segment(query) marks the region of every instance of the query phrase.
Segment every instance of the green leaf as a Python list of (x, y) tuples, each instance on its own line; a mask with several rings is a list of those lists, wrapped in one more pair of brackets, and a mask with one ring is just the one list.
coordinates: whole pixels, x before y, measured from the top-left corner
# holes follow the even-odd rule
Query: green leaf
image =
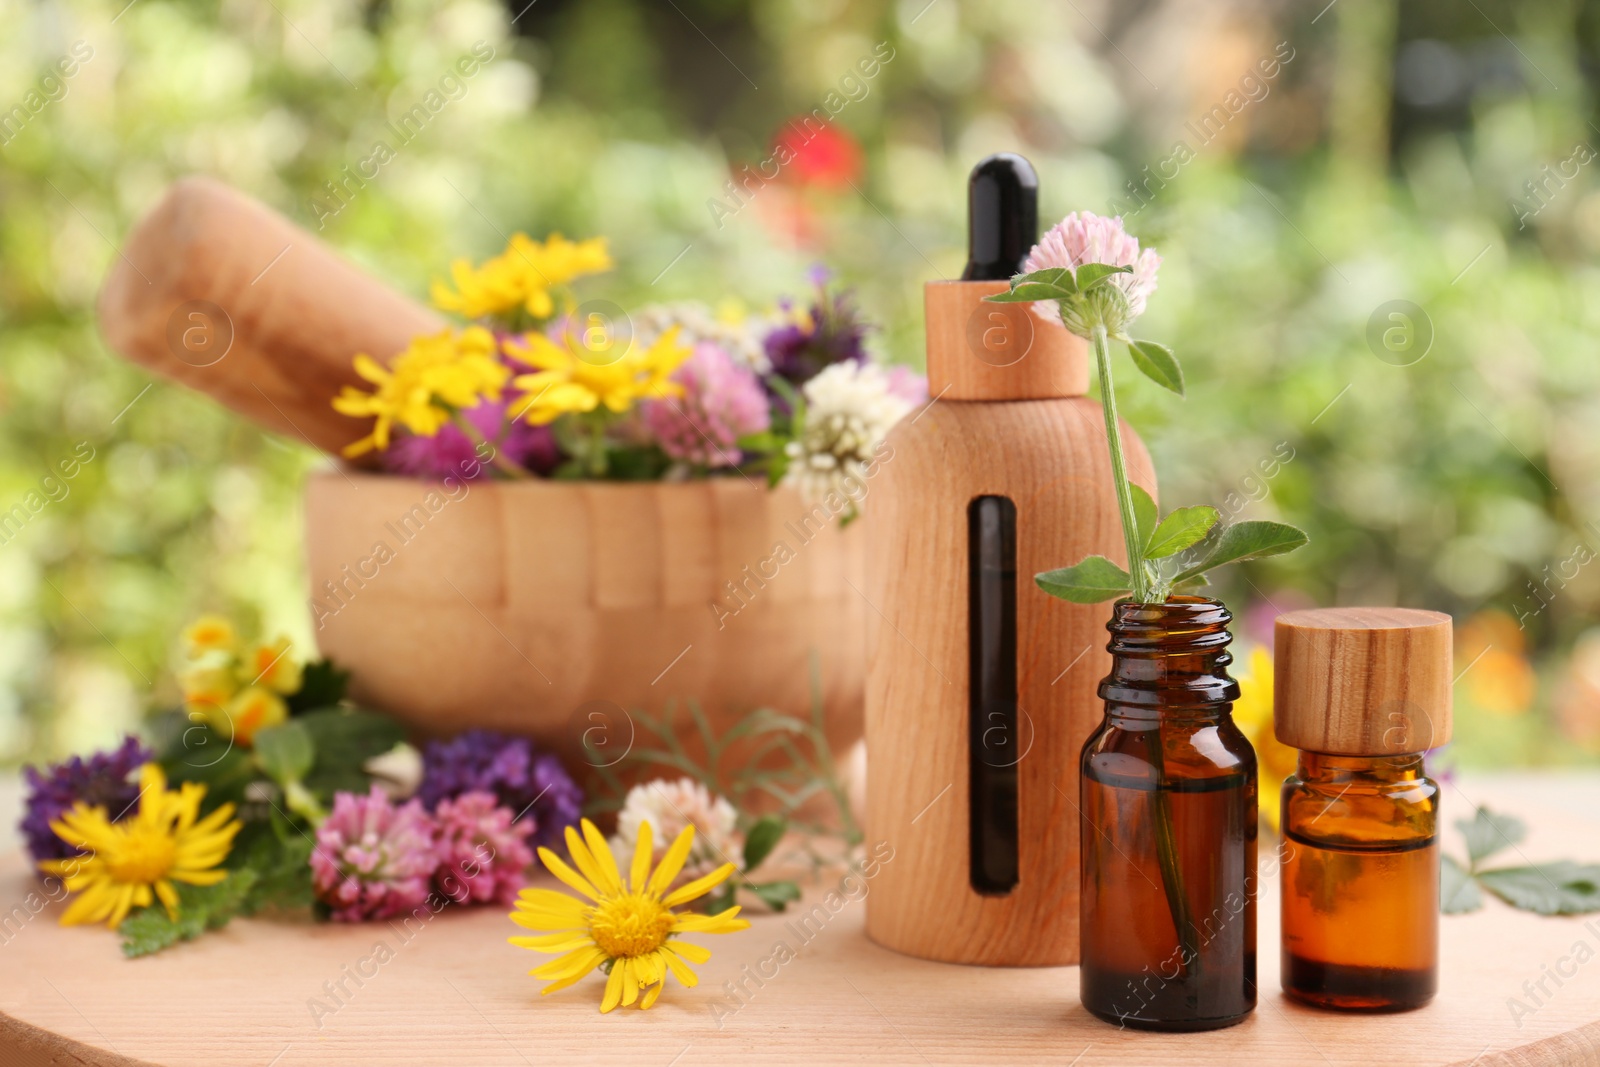
[(283, 838), (268, 833), (257, 838), (252, 844), (244, 859), (243, 866), (254, 875), (255, 879), (240, 907), (240, 914), (248, 916), (266, 910), (290, 911), (309, 907), (314, 899), (309, 862), (314, 843), (309, 835), (297, 832)]
[(1174, 579), (1174, 584), (1185, 582), (1204, 572), (1227, 563), (1271, 556), (1288, 552), (1307, 544), (1308, 538), (1304, 532), (1290, 525), (1262, 520), (1252, 520), (1235, 523), (1225, 528), (1214, 539), (1200, 561), (1180, 572)]
[(1072, 271), (1066, 268), (1047, 268), (1042, 270), (1016, 276), (1010, 281), (1010, 290), (984, 298), (990, 302), (1029, 302), (1043, 300), (1058, 300), (1067, 299), (1077, 295), (1078, 289)]
[(1130, 483), (1138, 542), (1145, 545), (1158, 524), (1158, 508), (1152, 497), (1140, 486)]
[(338, 705), (345, 697), (351, 672), (339, 670), (330, 660), (320, 660), (305, 664), (301, 688), (286, 700), (291, 717), (313, 710)]
[(1081, 292), (1086, 292), (1104, 283), (1117, 274), (1132, 274), (1134, 269), (1130, 266), (1117, 266), (1101, 263), (1087, 263), (1079, 266), (1075, 273), (1076, 288)]
[(303, 720), (292, 720), (279, 725), (259, 730), (253, 738), (253, 747), (257, 762), (268, 776), (281, 785), (302, 780), (311, 770), (316, 760), (316, 746), (311, 733), (303, 724)]
[(168, 735), (158, 751), (158, 761), (171, 783), (197, 782), (206, 786), (206, 794), (202, 801), (201, 811), (208, 814), (224, 803), (241, 803), (250, 784), (261, 779), (260, 772), (248, 749), (237, 745), (202, 722), (191, 720), (188, 713), (179, 711), (169, 718), (163, 732)]
[(1013, 279), (1011, 284), (1015, 286), (1019, 281), (1058, 287), (1070, 293), (1076, 292), (1078, 287), (1074, 272), (1069, 268), (1051, 267), (1028, 273)]
[(333, 793), (339, 791), (364, 792), (371, 781), (363, 766), (369, 760), (390, 750), (404, 738), (404, 730), (396, 720), (374, 712), (357, 709), (322, 709), (298, 717), (295, 722), (310, 731), (318, 758), (304, 780), (305, 785), (323, 801), (330, 801)]
[(1056, 597), (1076, 603), (1097, 603), (1114, 598), (1130, 591), (1131, 583), (1129, 573), (1102, 556), (1093, 555), (1072, 566), (1035, 575), (1036, 584), (1043, 590)]
[(1182, 551), (1201, 541), (1220, 520), (1220, 513), (1213, 507), (1202, 505), (1177, 509), (1170, 513), (1150, 534), (1145, 542), (1144, 555), (1150, 559), (1164, 558)]
[(1476, 911), (1483, 906), (1482, 894), (1470, 873), (1449, 855), (1441, 855), (1440, 884), (1441, 912), (1445, 914), (1462, 914)]
[(737, 438), (735, 444), (740, 451), (754, 453), (767, 453), (781, 450), (789, 439), (786, 435), (782, 435), (768, 431), (757, 433), (747, 434)]
[(1484, 807), (1478, 807), (1472, 820), (1458, 819), (1455, 824), (1466, 840), (1470, 866), (1475, 870), (1482, 861), (1506, 847), (1513, 847), (1523, 841), (1526, 835), (1525, 825), (1517, 817), (1497, 814)]
[(1069, 298), (1075, 294), (1055, 286), (1048, 286), (1035, 283), (1022, 283), (1007, 291), (988, 296), (984, 299), (989, 302), (1034, 302), (1044, 300), (1056, 300)]
[(755, 871), (768, 856), (787, 830), (787, 822), (782, 817), (768, 814), (755, 823), (746, 834), (743, 855), (745, 875)]
[(162, 905), (158, 904), (143, 909), (129, 916), (119, 927), (124, 955), (131, 959), (154, 953), (181, 941), (193, 939), (208, 930), (220, 928), (240, 912), (257, 878), (254, 871), (247, 869), (232, 870), (221, 882), (211, 886), (178, 885), (178, 918), (170, 918)]
[(1171, 349), (1154, 342), (1133, 340), (1128, 342), (1130, 354), (1135, 365), (1145, 376), (1159, 385), (1181, 396), (1185, 396), (1185, 385), (1181, 367)]
[(1581, 865), (1566, 860), (1544, 864), (1478, 872), (1476, 877), (1480, 885), (1514, 907), (1544, 915), (1572, 915), (1600, 911), (1600, 865)]
[(747, 888), (773, 910), (780, 912), (784, 911), (788, 904), (799, 899), (801, 895), (799, 886), (794, 881), (778, 881), (764, 884), (747, 884)]

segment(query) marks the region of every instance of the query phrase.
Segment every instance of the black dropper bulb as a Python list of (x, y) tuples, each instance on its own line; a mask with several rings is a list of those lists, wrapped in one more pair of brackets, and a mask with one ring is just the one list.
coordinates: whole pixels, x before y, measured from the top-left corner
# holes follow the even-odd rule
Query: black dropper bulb
[(969, 179), (969, 258), (961, 277), (965, 280), (1007, 280), (1021, 271), (1023, 262), (1037, 240), (1038, 215), (1037, 210), (1038, 178), (1029, 161), (1015, 153), (1000, 153), (983, 158), (972, 170)]

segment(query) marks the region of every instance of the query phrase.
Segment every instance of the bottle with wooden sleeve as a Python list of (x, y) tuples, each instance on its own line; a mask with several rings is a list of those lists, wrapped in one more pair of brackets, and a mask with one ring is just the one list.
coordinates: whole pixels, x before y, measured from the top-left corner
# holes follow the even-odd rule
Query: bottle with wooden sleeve
[(1439, 840), (1437, 835), (1439, 787), (1425, 775), (1423, 753), (1448, 741), (1451, 734), (1451, 619), (1438, 612), (1385, 608), (1301, 610), (1277, 617), (1275, 639), (1275, 730), (1280, 741), (1301, 750), (1297, 772), (1283, 784), (1282, 985), (1286, 995), (1316, 1007), (1347, 1010), (1390, 1011), (1421, 1007), (1434, 997), (1438, 980)]
[[(1078, 752), (1102, 715), (1095, 687), (1109, 665), (1103, 635), (1112, 606), (1069, 604), (1037, 589), (1033, 574), (1094, 553), (1126, 563), (1101, 409), (1088, 396), (1087, 343), (1019, 304), (985, 303), (1019, 271), (1037, 236), (1037, 180), (1027, 160), (1006, 153), (980, 161), (969, 182), (969, 261), (961, 280), (930, 282), (925, 288), (930, 403), (895, 427), (869, 492), (869, 634), (867, 835), (894, 848), (867, 896), (866, 932), (877, 943), (915, 956), (969, 964), (1037, 966), (1073, 964), (1078, 960)], [(1154, 495), (1154, 477), (1148, 454), (1130, 428), (1122, 427), (1131, 478)]]

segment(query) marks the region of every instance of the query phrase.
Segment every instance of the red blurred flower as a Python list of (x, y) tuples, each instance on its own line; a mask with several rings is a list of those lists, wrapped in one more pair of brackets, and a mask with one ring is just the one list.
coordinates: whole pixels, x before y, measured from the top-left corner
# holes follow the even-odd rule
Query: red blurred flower
[(774, 154), (781, 162), (786, 155), (792, 157), (782, 168), (799, 184), (835, 189), (844, 188), (859, 177), (862, 169), (862, 151), (857, 141), (846, 131), (831, 123), (819, 123), (816, 118), (806, 115), (792, 120), (784, 126), (774, 142)]

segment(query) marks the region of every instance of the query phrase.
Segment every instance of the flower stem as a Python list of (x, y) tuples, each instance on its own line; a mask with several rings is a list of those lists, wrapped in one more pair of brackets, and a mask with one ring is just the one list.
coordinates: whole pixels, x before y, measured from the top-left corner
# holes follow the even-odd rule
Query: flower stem
[(513, 479), (527, 479), (531, 477), (530, 472), (507, 459), (493, 444), (489, 443), (478, 428), (462, 412), (458, 411), (453, 414), (453, 421), (479, 449), (487, 445), (490, 455), (489, 461), (498, 470)]
[(1156, 770), (1157, 784), (1152, 798), (1154, 829), (1158, 862), (1179, 951), (1179, 960), (1182, 971), (1191, 975), (1199, 970), (1201, 959), (1196, 939), (1197, 929), (1190, 914), (1183, 872), (1178, 855), (1171, 806), (1171, 796), (1164, 767), (1164, 742), (1159, 721), (1149, 733), (1148, 759)]
[(1131, 488), (1127, 475), (1113, 385), (1107, 332), (1105, 326), (1097, 324), (1092, 328), (1091, 341), (1095, 356), (1114, 484), (1123, 528), (1132, 599), (1139, 603), (1151, 603), (1152, 594), (1140, 546)]

